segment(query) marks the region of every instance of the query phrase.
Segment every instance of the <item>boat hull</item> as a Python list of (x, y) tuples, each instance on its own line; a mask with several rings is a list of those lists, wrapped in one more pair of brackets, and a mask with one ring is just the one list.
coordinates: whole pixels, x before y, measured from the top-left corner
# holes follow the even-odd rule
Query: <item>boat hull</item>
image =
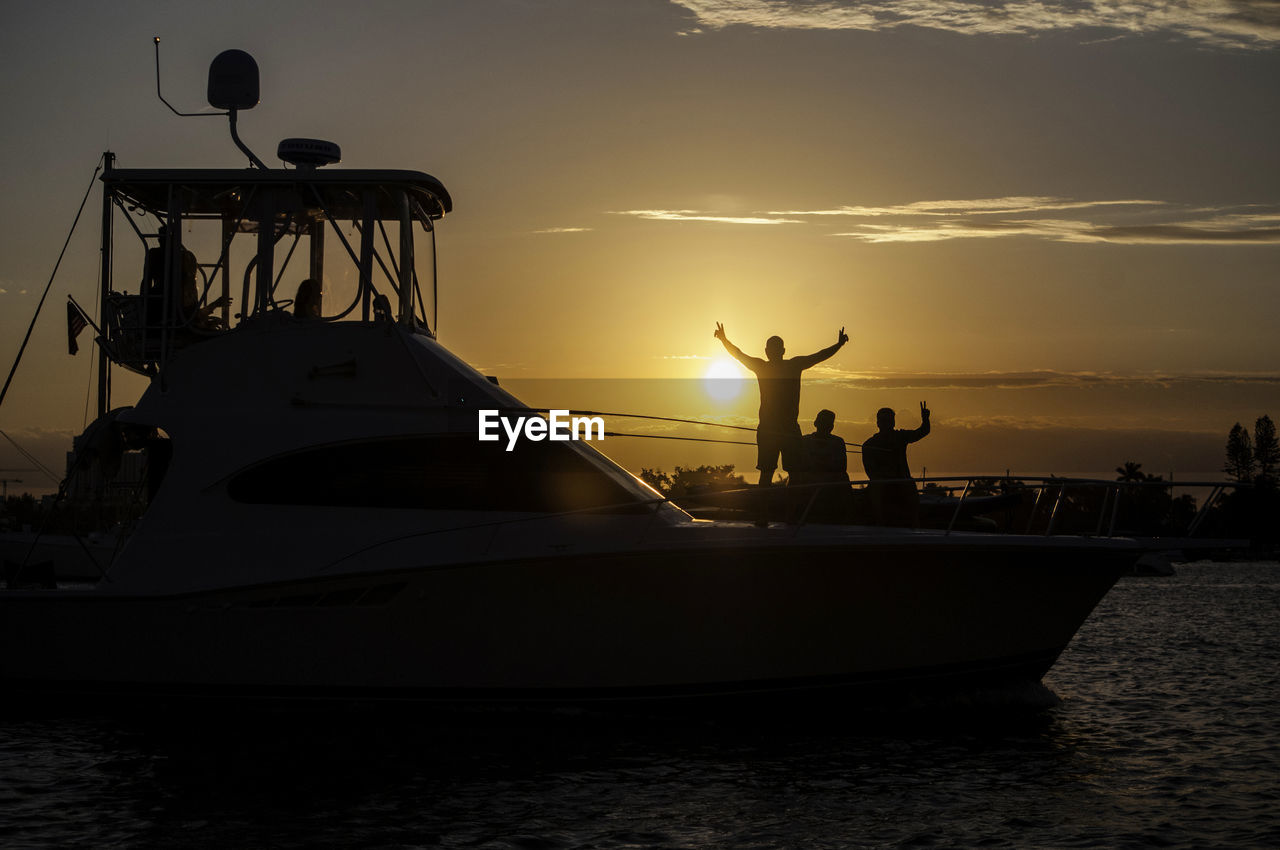
[(393, 570), (164, 597), (121, 597), (89, 591), (33, 591), (0, 595), (0, 621), (6, 648), (0, 671), (11, 688), (149, 694), (286, 698), (407, 699), (452, 702), (575, 702), (685, 699), (751, 695), (874, 694), (888, 690), (954, 688), (1039, 679), (1137, 553), (1122, 549), (950, 546), (840, 548), (760, 545), (752, 548), (698, 549), (550, 557)]

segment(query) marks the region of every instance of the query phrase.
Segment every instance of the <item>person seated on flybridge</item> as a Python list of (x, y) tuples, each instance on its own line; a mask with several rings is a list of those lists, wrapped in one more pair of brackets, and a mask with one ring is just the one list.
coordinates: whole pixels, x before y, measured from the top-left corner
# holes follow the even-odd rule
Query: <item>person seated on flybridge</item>
[[(165, 294), (165, 256), (169, 230), (167, 225), (161, 225), (158, 232), (158, 245), (148, 249), (145, 257), (143, 279), (141, 289), (146, 298), (146, 321), (149, 328), (158, 329), (164, 322), (163, 309)], [(169, 290), (170, 303), (168, 315), (177, 317), (176, 326), (184, 325), (195, 316), (198, 299), (196, 258), (192, 252), (182, 247), (180, 243), (176, 246), (181, 253), (179, 278)]]
[(893, 408), (881, 408), (877, 413), (878, 433), (867, 439), (862, 445), (862, 460), (864, 469), (869, 480), (868, 493), (875, 522), (879, 525), (914, 528), (918, 525), (919, 495), (911, 475), (906, 456), (906, 446), (930, 434), (930, 412), (924, 402), (920, 402), (922, 426), (913, 430), (895, 429), (896, 417)]
[[(181, 253), (179, 278), (169, 289), (169, 316), (174, 328), (193, 328), (205, 331), (213, 331), (222, 329), (222, 321), (211, 314), (230, 300), (225, 295), (201, 308), (200, 294), (197, 282), (198, 266), (194, 253), (177, 243)], [(158, 232), (158, 246), (147, 249), (141, 290), (146, 300), (146, 324), (156, 334), (163, 322), (163, 307), (165, 295), (165, 253), (169, 230), (167, 225), (162, 225)]]
[(319, 282), (311, 278), (307, 278), (300, 283), (295, 296), (293, 308), (293, 314), (296, 318), (305, 319), (317, 319), (321, 317), (322, 301), (322, 291)]

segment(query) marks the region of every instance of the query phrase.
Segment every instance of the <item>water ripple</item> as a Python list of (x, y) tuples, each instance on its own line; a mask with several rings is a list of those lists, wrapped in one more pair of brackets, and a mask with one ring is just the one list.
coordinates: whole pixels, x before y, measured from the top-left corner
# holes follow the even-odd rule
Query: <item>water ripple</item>
[(0, 726), (0, 845), (15, 850), (50, 847), (225, 848), (632, 848), (1129, 847), (1280, 847), (1280, 683), (1279, 566), (1259, 564), (1194, 564), (1170, 578), (1125, 580), (1107, 597), (1045, 680), (1047, 685), (1027, 708), (893, 717), (870, 714), (811, 723), (782, 719), (733, 724), (640, 716), (625, 719), (569, 713), (537, 718), (364, 717), (358, 714), (262, 718), (160, 716), (149, 718), (8, 715)]

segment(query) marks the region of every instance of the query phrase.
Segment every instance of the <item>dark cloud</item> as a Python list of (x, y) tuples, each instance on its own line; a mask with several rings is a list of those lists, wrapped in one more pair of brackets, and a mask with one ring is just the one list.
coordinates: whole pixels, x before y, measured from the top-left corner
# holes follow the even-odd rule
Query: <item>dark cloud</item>
[(1155, 387), (1164, 388), (1208, 384), (1218, 385), (1239, 384), (1280, 386), (1280, 374), (1202, 374), (1198, 375), (1124, 374), (1089, 372), (1066, 372), (1042, 370), (1017, 372), (945, 373), (853, 373), (819, 366), (812, 372), (815, 379), (861, 389), (888, 390), (913, 389), (1026, 389), (1049, 388), (1126, 388)]
[(1111, 227), (1097, 228), (1088, 234), (1095, 240), (1130, 244), (1149, 243), (1200, 244), (1209, 243), (1280, 243), (1280, 227), (1229, 230), (1223, 229), (1211, 229), (1186, 225), (1149, 225), (1147, 226)]

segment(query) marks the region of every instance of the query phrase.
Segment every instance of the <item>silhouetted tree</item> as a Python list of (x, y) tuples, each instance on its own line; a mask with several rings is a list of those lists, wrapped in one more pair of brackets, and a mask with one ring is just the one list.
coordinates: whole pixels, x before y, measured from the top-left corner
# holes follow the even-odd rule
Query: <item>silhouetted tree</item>
[(734, 474), (734, 464), (718, 465), (704, 465), (694, 468), (675, 467), (674, 475), (669, 475), (660, 469), (642, 468), (640, 478), (665, 495), (677, 499), (682, 496), (694, 496), (730, 490), (742, 489), (747, 486), (743, 476)]
[(725, 493), (725, 491), (743, 490), (748, 486), (743, 476), (734, 474), (734, 464), (720, 465), (704, 465), (694, 468), (674, 467), (674, 474), (669, 475), (660, 469), (642, 468), (640, 478), (685, 509), (695, 512), (699, 515), (722, 515), (726, 510), (732, 513), (746, 510), (746, 492)]
[(1117, 481), (1128, 482), (1139, 482), (1147, 480), (1148, 476), (1141, 471), (1141, 463), (1126, 461), (1123, 466), (1116, 467)]
[[(1149, 475), (1141, 471), (1142, 464), (1129, 461), (1116, 468), (1118, 482), (1132, 484), (1136, 486), (1116, 488), (1115, 496), (1119, 501), (1115, 514), (1118, 530), (1128, 533), (1150, 536), (1182, 535), (1188, 532), (1196, 513), (1196, 500), (1189, 494), (1173, 495), (1173, 482), (1166, 483), (1162, 475)], [(1100, 507), (1109, 510), (1105, 499)]]
[(1267, 414), (1255, 421), (1255, 439), (1251, 441), (1248, 432), (1237, 422), (1228, 436), (1224, 471), (1237, 482), (1255, 486), (1240, 488), (1223, 496), (1214, 522), (1225, 536), (1251, 537), (1253, 546), (1264, 552), (1274, 553), (1280, 541), (1280, 493), (1277, 489), (1277, 477), (1280, 473), (1280, 453), (1274, 424)]
[(1226, 461), (1222, 470), (1236, 481), (1242, 483), (1250, 483), (1253, 479), (1256, 466), (1252, 443), (1248, 431), (1237, 422), (1232, 428), (1229, 434), (1226, 446)]
[(669, 493), (671, 486), (671, 476), (659, 469), (642, 468), (639, 477), (647, 484), (664, 495)]
[(1277, 441), (1275, 426), (1268, 414), (1256, 419), (1253, 443), (1253, 457), (1257, 470), (1256, 475), (1257, 483), (1262, 486), (1270, 486), (1275, 483), (1277, 471), (1280, 471), (1280, 445)]

